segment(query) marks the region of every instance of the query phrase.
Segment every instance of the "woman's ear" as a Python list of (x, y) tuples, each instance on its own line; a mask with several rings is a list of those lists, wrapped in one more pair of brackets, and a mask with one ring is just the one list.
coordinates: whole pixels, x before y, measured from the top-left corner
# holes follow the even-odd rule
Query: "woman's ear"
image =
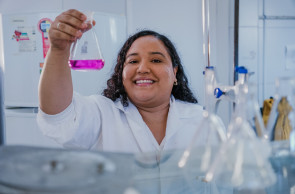
[(173, 68), (174, 74), (176, 78), (176, 74), (178, 70), (178, 66), (177, 66)]

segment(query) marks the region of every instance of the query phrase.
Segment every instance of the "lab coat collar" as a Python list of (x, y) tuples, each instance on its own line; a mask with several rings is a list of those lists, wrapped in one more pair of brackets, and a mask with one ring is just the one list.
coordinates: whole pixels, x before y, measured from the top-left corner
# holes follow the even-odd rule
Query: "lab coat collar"
[(141, 152), (146, 152), (157, 151), (159, 150), (159, 146), (152, 133), (144, 121), (135, 105), (129, 101), (129, 103), (128, 107), (124, 107), (124, 111), (126, 116), (127, 121), (136, 141), (139, 148)]
[[(144, 152), (149, 152), (154, 150), (159, 151), (165, 149), (165, 142), (167, 142), (173, 135), (177, 133), (177, 131), (181, 129), (180, 114), (178, 109), (177, 102), (172, 94), (171, 94), (169, 111), (168, 115), (166, 129), (166, 133), (160, 145), (157, 142), (152, 133), (148, 127), (143, 120), (135, 105), (130, 102), (130, 100), (128, 101), (129, 105), (128, 107), (124, 107), (119, 99), (115, 103), (116, 107), (124, 112), (126, 116), (129, 125), (139, 146), (141, 151)], [(182, 117), (189, 117), (189, 115), (182, 115)]]
[[(166, 129), (166, 133), (165, 137), (167, 142), (175, 133), (181, 129), (181, 125), (180, 127), (181, 121), (180, 123), (181, 116), (179, 108), (181, 108), (177, 106), (177, 102), (174, 97), (175, 96), (171, 96), (170, 103), (169, 111), (167, 120)], [(165, 144), (164, 147), (165, 149)]]
[(119, 98), (114, 102), (115, 106), (115, 107), (124, 112), (126, 111), (126, 107), (124, 107), (121, 101), (121, 98)]

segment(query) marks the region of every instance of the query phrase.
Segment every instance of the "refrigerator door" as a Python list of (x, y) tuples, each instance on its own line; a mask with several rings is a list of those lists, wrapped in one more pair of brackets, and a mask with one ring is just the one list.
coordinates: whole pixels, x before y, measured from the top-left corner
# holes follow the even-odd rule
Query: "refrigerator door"
[(3, 73), (1, 65), (0, 66), (0, 146), (4, 144), (4, 113), (3, 96)]
[[(56, 17), (57, 13), (26, 13), (22, 14), (3, 14), (2, 17), (3, 41), (4, 63), (4, 105), (11, 107), (31, 107), (38, 106), (38, 95), (37, 91), (40, 74), (40, 63), (44, 62), (43, 50), (48, 49), (48, 35), (46, 31), (50, 25), (50, 21)], [(41, 32), (41, 25), (43, 30)]]
[[(7, 107), (38, 107), (38, 84), (45, 56), (49, 47), (48, 34), (48, 30), (51, 23), (59, 13), (35, 13), (13, 14), (3, 14), (2, 17), (4, 65), (4, 105)], [(73, 79), (74, 89), (81, 94), (86, 95), (100, 93), (110, 75), (112, 68), (115, 63), (117, 53), (123, 42), (126, 38), (126, 17), (121, 15), (108, 14), (102, 13), (95, 13), (94, 18), (96, 21), (95, 29), (97, 33), (100, 44), (101, 50), (105, 60), (105, 66), (101, 71), (83, 72), (73, 71)]]
[(6, 138), (5, 145), (25, 145), (29, 146), (48, 147), (52, 147), (59, 148), (62, 146), (42, 134), (42, 132), (38, 128), (36, 120), (36, 117), (38, 109), (36, 108), (20, 108), (16, 109), (5, 109), (6, 127), (6, 133), (5, 131)]

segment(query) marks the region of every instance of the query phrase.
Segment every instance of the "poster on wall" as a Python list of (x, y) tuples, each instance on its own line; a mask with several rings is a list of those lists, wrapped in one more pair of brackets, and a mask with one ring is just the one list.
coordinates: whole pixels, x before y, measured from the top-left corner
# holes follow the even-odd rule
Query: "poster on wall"
[(26, 24), (26, 20), (25, 17), (20, 17), (18, 18), (12, 18), (12, 26), (14, 26), (14, 31), (12, 35), (11, 34), (12, 40), (13, 40), (17, 42), (18, 47), (17, 52), (21, 53), (24, 52), (32, 52), (36, 51), (36, 27), (32, 26)]

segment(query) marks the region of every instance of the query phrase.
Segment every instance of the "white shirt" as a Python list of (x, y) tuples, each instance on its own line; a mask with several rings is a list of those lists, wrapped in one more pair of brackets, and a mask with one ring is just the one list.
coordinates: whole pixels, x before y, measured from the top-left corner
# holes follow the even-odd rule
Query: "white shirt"
[(157, 142), (152, 133), (142, 118), (136, 107), (129, 101), (129, 107), (124, 107), (119, 100), (114, 102), (106, 97), (100, 95), (84, 96), (74, 93), (72, 103), (63, 111), (55, 115), (49, 115), (44, 113), (40, 108), (37, 117), (37, 122), (44, 135), (54, 139), (65, 147), (72, 148), (90, 149), (103, 151), (120, 152), (129, 152), (133, 153), (140, 152), (149, 152), (173, 149), (182, 149), (187, 147), (196, 131), (202, 118), (203, 109), (201, 105), (176, 100), (172, 95), (171, 97), (166, 129), (166, 133), (164, 138), (160, 145)]

